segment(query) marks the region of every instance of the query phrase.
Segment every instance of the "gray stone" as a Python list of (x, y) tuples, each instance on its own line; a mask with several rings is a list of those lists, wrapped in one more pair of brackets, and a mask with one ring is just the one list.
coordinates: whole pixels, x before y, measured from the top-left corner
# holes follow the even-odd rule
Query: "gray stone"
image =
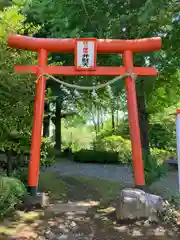
[(71, 233), (67, 234), (63, 234), (59, 236), (56, 236), (55, 240), (76, 240), (75, 236)]
[(68, 235), (64, 235), (64, 234), (60, 236), (58, 236), (57, 235), (56, 240), (64, 240), (68, 239)]
[(54, 238), (55, 236), (55, 235), (52, 231), (51, 229), (47, 229), (45, 232), (45, 237), (46, 237), (50, 240)]
[(23, 200), (25, 207), (36, 207), (45, 208), (49, 206), (49, 197), (46, 193), (42, 192), (43, 193), (37, 193), (37, 195), (36, 196), (26, 195)]
[(116, 204), (116, 214), (117, 220), (122, 220), (133, 219), (131, 220), (139, 219), (143, 219), (141, 218), (147, 219), (150, 221), (158, 221), (158, 214), (162, 212), (164, 203), (162, 198), (159, 196), (151, 194), (145, 193), (143, 190), (127, 188), (122, 190)]
[(76, 227), (76, 224), (73, 220), (70, 225), (72, 228)]

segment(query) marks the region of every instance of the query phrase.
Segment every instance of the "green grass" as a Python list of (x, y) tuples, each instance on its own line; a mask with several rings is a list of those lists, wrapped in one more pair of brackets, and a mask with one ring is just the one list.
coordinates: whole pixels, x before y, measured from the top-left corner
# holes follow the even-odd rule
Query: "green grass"
[(99, 197), (100, 195), (100, 200), (103, 202), (108, 202), (112, 200), (116, 199), (117, 195), (120, 193), (120, 189), (122, 188), (120, 184), (116, 182), (107, 180), (103, 180), (99, 179), (84, 177), (77, 177), (78, 179), (88, 186), (89, 186), (93, 189), (97, 191), (98, 195)]
[(51, 173), (41, 172), (39, 178), (39, 190), (44, 192), (49, 193), (53, 200), (54, 199), (62, 199), (66, 197), (67, 191), (67, 184), (63, 181), (57, 178), (55, 173)]
[(65, 200), (83, 200), (87, 198), (90, 198), (94, 200), (98, 200), (103, 203), (105, 203), (115, 199), (118, 195), (122, 186), (119, 183), (111, 181), (92, 178), (79, 176), (75, 177), (67, 177), (57, 178), (55, 173), (45, 173), (45, 172), (40, 174), (39, 183), (39, 187), (41, 191), (48, 192), (52, 198), (52, 199)]

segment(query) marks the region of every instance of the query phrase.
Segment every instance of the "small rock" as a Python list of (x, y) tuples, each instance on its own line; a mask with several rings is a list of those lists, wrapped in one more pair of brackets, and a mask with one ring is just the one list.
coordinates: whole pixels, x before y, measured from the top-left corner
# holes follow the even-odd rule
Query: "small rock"
[(135, 224), (138, 226), (141, 226), (143, 224), (139, 221), (138, 220)]
[(66, 235), (69, 231), (68, 226), (64, 225), (65, 224), (60, 224), (58, 227), (58, 228), (64, 235), (66, 232)]
[(175, 235), (172, 231), (168, 231), (168, 236), (173, 237)]
[(143, 236), (143, 232), (142, 234), (141, 230), (137, 229), (133, 229), (132, 233), (132, 237), (139, 237)]
[(162, 227), (157, 227), (154, 231), (154, 235), (160, 237), (160, 236), (164, 236), (165, 234), (165, 229)]
[(53, 239), (55, 236), (55, 234), (49, 229), (45, 231), (45, 237), (47, 237), (49, 239)]
[(62, 234), (64, 235), (58, 236), (56, 236), (56, 240), (67, 240), (68, 239), (68, 235)]
[(76, 224), (73, 220), (70, 225), (72, 228), (76, 227)]
[(144, 222), (144, 226), (147, 227), (149, 227), (151, 225), (149, 220), (148, 220)]
[(66, 228), (65, 224), (60, 223), (58, 227), (59, 229), (63, 229)]
[(37, 240), (45, 240), (47, 239), (43, 236), (39, 236)]

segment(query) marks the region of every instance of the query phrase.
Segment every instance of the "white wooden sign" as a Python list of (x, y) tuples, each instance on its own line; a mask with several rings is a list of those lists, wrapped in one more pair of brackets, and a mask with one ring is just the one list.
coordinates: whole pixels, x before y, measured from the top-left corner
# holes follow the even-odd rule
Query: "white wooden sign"
[(86, 69), (89, 70), (95, 69), (96, 65), (96, 40), (94, 39), (76, 39), (75, 59), (75, 65), (77, 69), (82, 70)]

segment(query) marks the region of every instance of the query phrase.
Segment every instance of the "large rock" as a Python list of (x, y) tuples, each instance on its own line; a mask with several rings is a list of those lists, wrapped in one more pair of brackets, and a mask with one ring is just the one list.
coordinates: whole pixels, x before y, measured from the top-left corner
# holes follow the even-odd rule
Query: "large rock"
[(142, 218), (147, 219), (151, 221), (158, 221), (158, 214), (162, 212), (164, 203), (162, 198), (158, 196), (150, 194), (138, 189), (133, 189), (127, 188), (122, 190), (116, 204), (116, 216), (118, 220), (136, 219), (140, 219)]

